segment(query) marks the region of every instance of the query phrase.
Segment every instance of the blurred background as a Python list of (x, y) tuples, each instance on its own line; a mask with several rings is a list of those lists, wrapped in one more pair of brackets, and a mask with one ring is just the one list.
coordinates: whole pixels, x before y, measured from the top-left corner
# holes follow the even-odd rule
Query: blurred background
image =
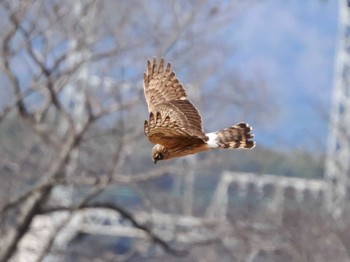
[[(252, 1), (118, 0), (2, 0), (0, 8), (0, 261), (335, 261), (350, 261), (350, 226), (349, 222), (350, 176), (350, 96), (349, 71), (350, 9), (347, 1), (284, 1), (270, 0)], [(152, 145), (143, 134), (143, 124), (148, 115), (142, 84), (147, 59), (156, 56), (172, 63), (173, 69), (202, 115), (205, 131), (210, 132), (244, 121), (254, 128), (256, 148), (248, 151), (232, 150), (212, 151), (153, 164), (151, 157)]]

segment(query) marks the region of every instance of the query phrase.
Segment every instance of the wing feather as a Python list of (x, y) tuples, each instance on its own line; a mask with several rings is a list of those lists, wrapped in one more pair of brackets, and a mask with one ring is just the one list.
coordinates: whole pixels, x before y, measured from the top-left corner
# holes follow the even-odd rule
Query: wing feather
[(202, 121), (200, 114), (196, 108), (187, 98), (186, 92), (182, 85), (176, 77), (175, 73), (171, 69), (171, 64), (168, 63), (164, 71), (164, 60), (162, 57), (158, 67), (158, 62), (155, 57), (152, 63), (149, 59), (147, 62), (147, 73), (144, 74), (144, 91), (146, 100), (150, 114), (149, 121), (145, 121), (144, 130), (145, 134), (152, 143), (161, 144), (169, 148), (185, 144), (187, 145), (195, 143), (198, 144), (205, 143), (207, 138), (203, 130)]
[(170, 116), (163, 117), (160, 112), (155, 113), (157, 114), (150, 113), (149, 121), (146, 120), (144, 124), (144, 130), (145, 134), (152, 143), (156, 144), (160, 144), (164, 146), (169, 149), (178, 148), (184, 146), (195, 144), (206, 144), (206, 136), (200, 133), (194, 134), (189, 133), (186, 129), (179, 126), (177, 122), (172, 120)]
[(176, 77), (174, 72), (171, 69), (171, 65), (172, 64), (168, 63), (164, 72), (164, 60), (162, 57), (159, 64), (159, 67), (157, 59), (153, 57), (153, 64), (149, 59), (147, 62), (147, 73), (144, 73), (144, 92), (149, 111), (150, 113), (156, 105), (160, 103), (172, 100), (182, 100), (187, 98), (186, 92), (182, 85)]
[(179, 127), (186, 130), (190, 135), (205, 136), (202, 125), (202, 121), (199, 113), (197, 109), (193, 105), (190, 101), (186, 100), (173, 100), (171, 101), (165, 102), (157, 105), (154, 110), (161, 113), (162, 117), (166, 117), (169, 116), (172, 120), (176, 122)]

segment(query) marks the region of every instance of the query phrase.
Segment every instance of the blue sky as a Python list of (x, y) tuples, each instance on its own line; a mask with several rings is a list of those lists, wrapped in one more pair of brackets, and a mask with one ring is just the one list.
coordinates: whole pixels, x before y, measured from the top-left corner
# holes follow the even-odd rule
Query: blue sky
[(279, 119), (270, 119), (275, 122), (274, 128), (279, 131), (280, 137), (270, 130), (255, 130), (256, 136), (261, 138), (262, 143), (275, 146), (283, 140), (284, 146), (288, 148), (296, 148), (320, 151), (325, 149), (328, 130), (328, 124), (325, 115), (330, 109), (335, 49), (337, 37), (338, 15), (338, 1), (311, 1), (295, 0), (291, 1), (270, 0), (262, 1), (244, 14), (231, 30), (232, 40), (239, 48), (231, 59), (235, 67), (243, 74), (248, 76), (258, 70), (262, 73), (273, 90), (276, 99), (280, 105)]
[[(230, 46), (234, 47), (231, 56), (226, 57), (215, 57), (216, 49), (209, 51), (213, 53), (208, 59), (225, 59), (224, 64), (229, 66), (229, 70), (237, 71), (248, 78), (254, 78), (257, 71), (266, 80), (267, 84), (273, 91), (272, 101), (263, 101), (267, 104), (277, 104), (278, 116), (270, 116), (268, 128), (252, 123), (258, 145), (265, 145), (277, 148), (290, 149), (306, 149), (318, 152), (324, 152), (327, 142), (328, 124), (326, 116), (330, 109), (335, 49), (336, 43), (338, 19), (338, 1), (328, 1), (316, 0), (312, 1), (296, 0), (263, 0), (244, 8), (238, 17), (234, 14), (234, 21), (216, 35), (208, 34), (219, 48), (223, 41), (228, 41)], [(27, 68), (20, 61), (16, 65), (23, 79)], [(130, 66), (138, 78), (144, 70), (144, 63), (139, 62), (142, 69), (138, 70)], [(6, 102), (8, 96), (5, 92), (0, 98), (0, 105)], [(192, 48), (201, 54), (201, 50), (207, 47), (199, 45)], [(141, 50), (144, 55), (148, 57), (153, 56)], [(178, 64), (180, 61), (173, 59), (174, 64)], [(128, 68), (128, 64), (123, 64), (123, 69)], [(178, 65), (174, 70), (180, 70)], [(127, 52), (124, 56), (130, 56)], [(119, 60), (115, 59), (119, 66)], [(191, 64), (191, 68), (196, 66)], [(119, 74), (116, 78), (120, 78)]]

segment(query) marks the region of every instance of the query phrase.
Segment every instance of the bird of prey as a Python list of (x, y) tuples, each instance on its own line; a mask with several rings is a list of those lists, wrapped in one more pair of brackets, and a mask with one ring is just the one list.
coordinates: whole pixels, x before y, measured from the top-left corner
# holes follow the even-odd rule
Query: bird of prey
[(239, 123), (228, 128), (218, 131), (209, 133), (205, 133), (203, 129), (201, 116), (196, 108), (187, 98), (186, 91), (171, 69), (171, 65), (169, 62), (165, 68), (163, 57), (158, 64), (157, 58), (153, 58), (153, 64), (149, 59), (147, 62), (147, 73), (144, 73), (144, 93), (148, 107), (149, 113), (149, 120), (144, 122), (144, 131), (149, 140), (155, 145), (152, 150), (152, 158), (154, 163), (160, 160), (164, 160), (196, 153), (212, 149), (220, 148), (239, 149), (250, 149), (254, 147), (256, 143), (251, 139), (255, 136), (251, 133), (252, 129), (247, 123)]

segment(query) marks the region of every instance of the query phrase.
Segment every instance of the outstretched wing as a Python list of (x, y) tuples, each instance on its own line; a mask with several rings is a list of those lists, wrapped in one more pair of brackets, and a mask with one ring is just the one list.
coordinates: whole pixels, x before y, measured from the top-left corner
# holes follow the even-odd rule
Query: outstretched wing
[(150, 114), (149, 122), (145, 121), (145, 133), (151, 142), (157, 144), (161, 144), (169, 148), (184, 143), (188, 144), (195, 143), (204, 143), (207, 138), (203, 130), (201, 117), (198, 111), (195, 107), (187, 98), (186, 92), (175, 76), (175, 73), (171, 71), (171, 67), (170, 62), (164, 71), (164, 59), (161, 59), (158, 67), (157, 58), (153, 58), (153, 65), (148, 59), (147, 68), (147, 74), (144, 75), (144, 91)]
[(172, 120), (170, 114), (163, 116), (159, 111), (154, 115), (151, 111), (149, 121), (145, 121), (144, 126), (144, 130), (145, 134), (152, 143), (156, 144), (160, 144), (164, 146), (169, 149), (185, 147), (189, 145), (196, 145), (205, 144), (207, 139), (204, 133), (199, 132), (196, 134), (191, 134), (188, 129), (182, 128), (177, 122)]
[(185, 90), (182, 85), (176, 77), (174, 72), (171, 69), (171, 65), (172, 64), (168, 63), (164, 71), (164, 60), (162, 57), (158, 67), (157, 58), (153, 58), (153, 65), (149, 59), (147, 62), (147, 73), (144, 73), (144, 92), (149, 111), (151, 113), (156, 105), (167, 101), (176, 100), (185, 100), (187, 97)]

